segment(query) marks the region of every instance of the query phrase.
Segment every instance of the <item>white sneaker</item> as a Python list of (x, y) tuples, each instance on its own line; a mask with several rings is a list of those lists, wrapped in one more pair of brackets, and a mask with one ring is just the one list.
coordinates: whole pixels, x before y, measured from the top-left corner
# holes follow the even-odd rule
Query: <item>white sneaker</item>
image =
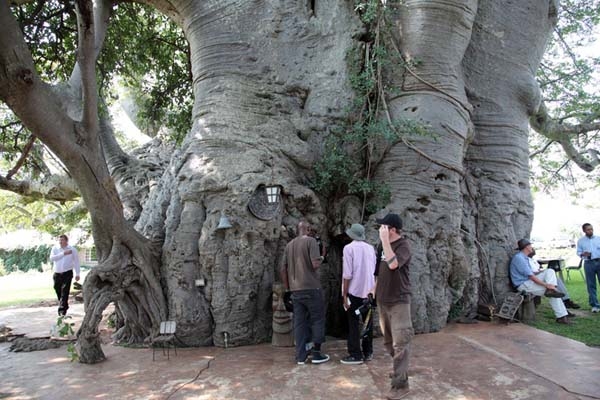
[(591, 310), (592, 313), (599, 313), (600, 311), (600, 307), (592, 307)]

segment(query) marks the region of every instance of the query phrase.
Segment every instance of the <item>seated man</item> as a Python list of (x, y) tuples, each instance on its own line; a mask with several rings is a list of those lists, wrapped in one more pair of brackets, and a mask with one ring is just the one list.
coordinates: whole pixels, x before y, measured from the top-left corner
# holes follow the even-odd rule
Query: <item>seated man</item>
[(557, 323), (568, 324), (572, 323), (568, 318), (568, 313), (564, 304), (561, 299), (565, 295), (556, 289), (557, 279), (555, 271), (551, 269), (547, 269), (541, 272), (537, 275), (533, 272), (529, 263), (529, 255), (533, 250), (530, 240), (524, 239), (518, 240), (518, 248), (519, 252), (512, 257), (510, 265), (510, 276), (513, 283), (516, 286), (518, 291), (524, 291), (539, 296), (544, 295), (550, 298), (549, 302), (555, 314)]
[[(564, 303), (566, 308), (579, 309), (581, 306), (571, 300), (566, 287), (563, 281), (557, 275), (557, 290), (566, 295), (562, 299)], [(540, 263), (532, 257), (536, 255), (535, 249), (532, 249), (532, 252), (528, 255), (529, 259), (530, 266), (534, 274), (537, 275), (541, 272), (540, 269)], [(576, 315), (569, 312), (569, 318)]]

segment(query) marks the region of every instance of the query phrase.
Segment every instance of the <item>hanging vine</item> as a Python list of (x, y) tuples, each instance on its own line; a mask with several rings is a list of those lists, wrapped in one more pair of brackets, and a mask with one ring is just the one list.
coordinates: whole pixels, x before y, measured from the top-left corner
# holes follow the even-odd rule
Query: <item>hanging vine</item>
[[(348, 122), (346, 127), (333, 132), (326, 140), (322, 157), (316, 166), (315, 178), (312, 185), (314, 189), (323, 195), (334, 199), (349, 194), (359, 196), (362, 201), (361, 220), (387, 205), (391, 198), (391, 192), (386, 183), (373, 181), (375, 168), (382, 156), (391, 146), (399, 141), (421, 154), (422, 152), (409, 141), (410, 136), (433, 136), (427, 126), (410, 119), (392, 120), (387, 109), (386, 95), (394, 95), (398, 93), (386, 93), (383, 77), (383, 70), (386, 66), (394, 64), (403, 67), (409, 66), (402, 57), (399, 51), (388, 52), (388, 41), (392, 41), (387, 28), (385, 1), (377, 0), (360, 1), (355, 0), (355, 10), (359, 15), (366, 29), (363, 41), (359, 45), (348, 52), (349, 82), (356, 95), (355, 99), (348, 111)], [(389, 44), (392, 49), (397, 50), (396, 44)]]

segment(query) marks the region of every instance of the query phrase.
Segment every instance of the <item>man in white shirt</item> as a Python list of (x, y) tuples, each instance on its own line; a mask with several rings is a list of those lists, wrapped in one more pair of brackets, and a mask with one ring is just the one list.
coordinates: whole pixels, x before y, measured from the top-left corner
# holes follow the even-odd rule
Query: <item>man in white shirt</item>
[(53, 263), (53, 272), (54, 288), (59, 302), (58, 315), (62, 316), (66, 315), (68, 308), (68, 300), (74, 269), (76, 274), (75, 278), (76, 282), (80, 280), (80, 265), (77, 250), (73, 247), (68, 245), (68, 237), (64, 234), (59, 236), (59, 246), (54, 246), (51, 251), (50, 259)]
[[(556, 276), (557, 282), (556, 286), (559, 292), (566, 294), (562, 299), (564, 304), (566, 308), (579, 309), (581, 306), (571, 300), (565, 284), (559, 276)], [(528, 255), (529, 259), (529, 263), (532, 270), (535, 275), (537, 275), (542, 272), (541, 267), (538, 261), (533, 258), (536, 254), (535, 249), (532, 249), (532, 252)], [(569, 317), (574, 317), (575, 315), (567, 310)]]

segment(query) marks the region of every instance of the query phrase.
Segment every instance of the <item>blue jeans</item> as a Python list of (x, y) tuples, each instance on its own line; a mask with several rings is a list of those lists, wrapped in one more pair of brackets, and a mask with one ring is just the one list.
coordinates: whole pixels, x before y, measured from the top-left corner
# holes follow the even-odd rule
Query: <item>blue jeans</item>
[(325, 340), (325, 315), (323, 295), (321, 289), (309, 289), (305, 290), (292, 291), (291, 297), (293, 304), (294, 333), (296, 345), (296, 361), (305, 361), (308, 355), (309, 350), (306, 345), (310, 341), (312, 341), (316, 350), (320, 350), (320, 346)]
[(594, 260), (584, 260), (584, 268), (586, 280), (587, 289), (589, 298), (589, 305), (592, 307), (600, 307), (600, 303), (598, 300), (596, 288), (596, 280), (600, 281), (600, 262), (599, 258)]

